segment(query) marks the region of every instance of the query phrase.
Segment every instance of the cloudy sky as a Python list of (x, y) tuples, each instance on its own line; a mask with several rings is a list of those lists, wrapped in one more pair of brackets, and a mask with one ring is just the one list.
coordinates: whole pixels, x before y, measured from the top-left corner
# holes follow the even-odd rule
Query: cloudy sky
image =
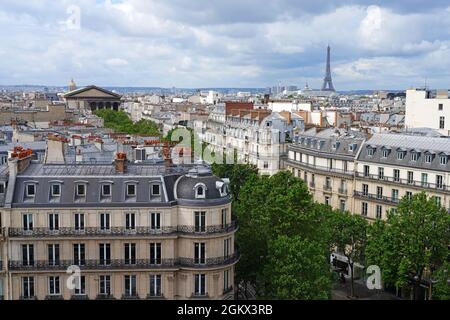
[(328, 42), (332, 48), (332, 73), (336, 89), (404, 89), (425, 84), (437, 88), (450, 88), (450, 2), (446, 0), (421, 1), (417, 0), (376, 1), (354, 0), (339, 1), (328, 0), (78, 0), (0, 0), (0, 85), (21, 84), (65, 85), (72, 76), (79, 85), (189, 87), (266, 87), (279, 83), (303, 86), (307, 80), (312, 87), (320, 87), (323, 78), (326, 48)]

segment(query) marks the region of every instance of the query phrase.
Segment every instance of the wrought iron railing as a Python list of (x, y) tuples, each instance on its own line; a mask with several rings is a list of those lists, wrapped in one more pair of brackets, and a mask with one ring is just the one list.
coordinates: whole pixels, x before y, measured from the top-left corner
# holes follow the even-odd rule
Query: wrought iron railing
[(359, 198), (382, 202), (390, 204), (396, 205), (399, 203), (399, 199), (397, 198), (388, 197), (380, 195), (367, 193), (356, 191), (354, 192), (354, 196)]
[(82, 230), (68, 227), (62, 227), (57, 230), (51, 230), (48, 228), (33, 228), (33, 230), (23, 230), (23, 228), (9, 228), (8, 233), (10, 237), (33, 237), (37, 238), (48, 237), (100, 237), (123, 236), (137, 237), (142, 236), (163, 236), (181, 234), (208, 235), (218, 233), (226, 233), (234, 231), (238, 228), (238, 224), (235, 220), (230, 223), (225, 225), (216, 225), (206, 226), (203, 228), (190, 225), (185, 225), (162, 227), (159, 229), (155, 229), (148, 227), (137, 227), (134, 229), (128, 229), (124, 227), (111, 227), (110, 229), (106, 230), (96, 227), (87, 227)]
[(431, 183), (423, 181), (412, 180), (410, 179), (405, 179), (397, 177), (381, 176), (373, 174), (369, 174), (367, 175), (363, 173), (358, 173), (357, 171), (356, 176), (362, 178), (380, 181), (385, 181), (393, 183), (400, 184), (407, 186), (411, 186), (413, 187), (429, 189), (441, 191), (450, 191), (450, 187), (442, 183), (441, 184)]
[(240, 257), (239, 251), (234, 251), (236, 252), (228, 256), (221, 257), (207, 258), (205, 259), (205, 263), (199, 263), (193, 258), (186, 258), (182, 257), (173, 259), (161, 259), (159, 264), (154, 263), (154, 261), (149, 259), (137, 259), (131, 262), (126, 260), (118, 259), (112, 259), (106, 263), (100, 260), (83, 260), (85, 261), (62, 260), (57, 263), (52, 263), (47, 260), (38, 260), (24, 263), (18, 260), (13, 261), (9, 261), (9, 269), (12, 271), (33, 271), (40, 270), (63, 271), (67, 270), (69, 266), (78, 265), (81, 270), (97, 270), (132, 269), (158, 269), (183, 267), (196, 268), (206, 268), (224, 265), (228, 265), (238, 261)]

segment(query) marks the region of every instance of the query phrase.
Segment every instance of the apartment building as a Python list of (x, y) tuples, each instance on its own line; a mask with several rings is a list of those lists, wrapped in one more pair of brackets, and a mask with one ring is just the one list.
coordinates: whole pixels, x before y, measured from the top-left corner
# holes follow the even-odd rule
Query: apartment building
[(361, 132), (342, 129), (329, 128), (321, 130), (317, 128), (312, 128), (295, 137), (293, 143), (288, 146), (288, 154), (285, 160), (285, 168), (306, 182), (311, 193), (315, 201), (327, 204), (337, 209), (350, 211), (354, 211), (353, 202), (353, 191), (355, 160), (356, 156), (364, 141), (365, 136)]
[[(238, 108), (232, 108), (217, 106), (215, 111), (211, 113), (206, 134), (206, 141), (210, 144), (214, 151), (219, 151), (229, 155), (236, 151), (239, 163), (248, 163), (256, 165), (260, 173), (271, 175), (282, 169), (282, 156), (286, 154), (288, 142), (291, 137), (294, 129), (302, 131), (304, 128), (304, 122), (302, 117), (293, 113), (287, 112), (272, 112), (266, 109)], [(223, 109), (223, 114), (217, 111)]]
[(402, 197), (411, 195), (418, 192), (425, 191), (430, 196), (434, 196), (437, 203), (450, 209), (450, 190), (449, 186), (450, 170), (449, 160), (450, 152), (450, 139), (441, 137), (431, 137), (408, 134), (381, 133), (374, 135), (364, 143), (356, 159), (355, 174), (354, 211), (372, 220), (385, 218), (387, 210), (395, 208)]
[[(2, 206), (0, 217), (0, 295), (5, 299), (231, 299), (234, 295), (234, 267), (240, 256), (233, 243), (237, 225), (231, 214), (231, 199), (228, 193), (229, 180), (214, 177), (207, 168), (196, 166), (187, 167), (127, 162), (125, 153), (118, 153), (112, 164), (76, 164), (36, 163), (31, 161), (32, 150), (11, 153), (7, 166), (0, 167), (0, 199)], [(71, 268), (80, 269), (79, 277), (66, 272)], [(74, 288), (67, 285), (68, 281), (75, 284)]]
[(285, 168), (306, 182), (316, 201), (328, 204), (336, 209), (345, 210), (362, 215), (372, 222), (376, 219), (385, 219), (387, 211), (396, 207), (403, 196), (411, 196), (415, 193), (424, 191), (430, 196), (434, 196), (437, 203), (446, 208), (450, 208), (450, 189), (449, 185), (450, 173), (449, 157), (450, 153), (450, 139), (446, 137), (436, 137), (420, 135), (416, 133), (378, 133), (370, 136), (360, 132), (346, 131), (342, 129), (327, 129), (320, 131), (313, 128), (295, 137), (293, 145), (288, 146), (288, 155), (285, 160)]

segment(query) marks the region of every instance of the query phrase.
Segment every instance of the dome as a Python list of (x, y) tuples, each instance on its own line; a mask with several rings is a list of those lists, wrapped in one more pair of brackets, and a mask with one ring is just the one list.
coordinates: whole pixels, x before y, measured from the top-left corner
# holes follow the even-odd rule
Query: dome
[(201, 200), (223, 199), (228, 197), (228, 186), (229, 182), (228, 179), (221, 179), (209, 173), (201, 173), (193, 174), (191, 171), (189, 174), (181, 176), (176, 183), (175, 186), (177, 199), (192, 200)]

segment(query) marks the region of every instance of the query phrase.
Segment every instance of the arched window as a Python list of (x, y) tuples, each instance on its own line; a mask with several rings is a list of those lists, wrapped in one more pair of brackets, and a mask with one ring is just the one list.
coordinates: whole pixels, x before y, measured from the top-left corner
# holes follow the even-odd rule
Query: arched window
[(199, 183), (194, 186), (195, 193), (195, 197), (196, 199), (200, 199), (205, 198), (206, 194), (206, 190), (207, 190), (206, 186), (202, 183)]

